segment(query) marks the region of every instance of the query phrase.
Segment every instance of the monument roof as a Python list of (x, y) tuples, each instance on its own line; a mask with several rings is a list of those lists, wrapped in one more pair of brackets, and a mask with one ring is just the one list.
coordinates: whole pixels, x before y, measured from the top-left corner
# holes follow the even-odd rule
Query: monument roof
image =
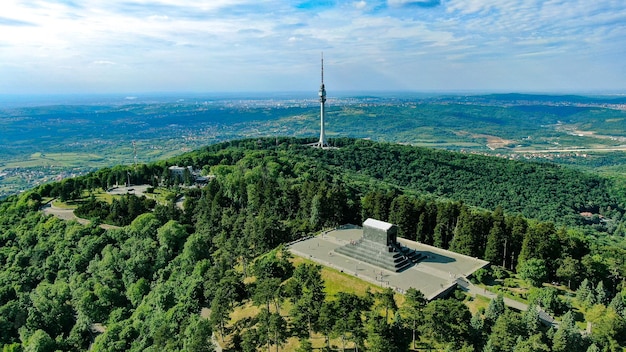
[(370, 218), (367, 218), (363, 224), (364, 228), (366, 226), (375, 228), (380, 229), (386, 231), (390, 229), (393, 225), (393, 224), (378, 220)]

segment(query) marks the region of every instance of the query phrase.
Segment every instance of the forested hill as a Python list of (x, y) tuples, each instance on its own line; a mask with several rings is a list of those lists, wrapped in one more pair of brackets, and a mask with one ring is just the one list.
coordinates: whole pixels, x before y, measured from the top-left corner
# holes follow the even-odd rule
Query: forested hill
[[(213, 351), (210, 340), (213, 332), (234, 351), (258, 351), (300, 338), (303, 347), (312, 334), (335, 338), (350, 320), (350, 335), (360, 348), (377, 346), (408, 346), (409, 331), (419, 325), (420, 337), (444, 350), (483, 350), (484, 345), (510, 341), (498, 351), (512, 351), (514, 343), (528, 338), (525, 328), (508, 328), (485, 312), (484, 338), (476, 339), (470, 333), (471, 311), (459, 301), (449, 300), (421, 304), (424, 319), (389, 322), (381, 313), (384, 302), (395, 302), (391, 288), (386, 296), (327, 294), (317, 267), (300, 264), (295, 269), (282, 245), (339, 224), (360, 223), (369, 216), (397, 224), (399, 236), (490, 261), (514, 272), (529, 273), (539, 288), (542, 282), (560, 282), (572, 287), (607, 287), (597, 302), (605, 304), (613, 297), (625, 308), (626, 250), (599, 244), (579, 231), (544, 222), (530, 221), (511, 212), (518, 211), (540, 218), (576, 222), (582, 209), (621, 216), (620, 202), (611, 197), (609, 181), (566, 168), (351, 139), (331, 140), (335, 148), (322, 150), (309, 147), (303, 139), (271, 138), (241, 140), (217, 144), (158, 163), (102, 169), (88, 175), (45, 185), (0, 201), (0, 347), (5, 351)], [(604, 306), (595, 306), (591, 315), (595, 326), (583, 349), (551, 349), (555, 351), (584, 351), (591, 342), (603, 347), (625, 345), (626, 308), (606, 315)], [(43, 214), (42, 205), (55, 197), (57, 204), (78, 206), (74, 213), (93, 220), (89, 226)], [(191, 166), (215, 177), (203, 187), (193, 187), (189, 171), (180, 178), (169, 171), (170, 165)], [(152, 183), (145, 195), (111, 194), (108, 189), (129, 181), (135, 185)], [(531, 325), (511, 312), (509, 321)], [(606, 222), (593, 225), (600, 231), (611, 231)], [(470, 208), (468, 204), (496, 209), (492, 212)], [(105, 230), (97, 225), (102, 222), (120, 227)], [(208, 309), (209, 319), (202, 319), (199, 313)], [(183, 210), (175, 204), (183, 195)], [(547, 332), (538, 338), (551, 341)], [(439, 196), (463, 202), (434, 199)], [(603, 315), (613, 320), (598, 321)], [(579, 334), (576, 324), (569, 329)]]
[(382, 181), (390, 187), (413, 193), (441, 197), (492, 210), (499, 206), (509, 213), (520, 213), (526, 217), (572, 225), (583, 223), (584, 218), (580, 216), (581, 212), (600, 214), (608, 218), (620, 219), (624, 208), (624, 200), (615, 198), (610, 181), (597, 175), (553, 164), (515, 161), (502, 158), (452, 152), (411, 146), (350, 139), (333, 139), (333, 144), (336, 148), (325, 150), (307, 147), (304, 140), (295, 139), (281, 140), (245, 140), (218, 144), (172, 159), (170, 163), (193, 164), (200, 167), (215, 161), (215, 153), (219, 152), (224, 159), (216, 162), (234, 162), (238, 155), (250, 149), (264, 149), (268, 154), (288, 159), (293, 166), (298, 165), (298, 170), (307, 170), (313, 165), (320, 168), (330, 168), (347, 183), (358, 186), (359, 182)]

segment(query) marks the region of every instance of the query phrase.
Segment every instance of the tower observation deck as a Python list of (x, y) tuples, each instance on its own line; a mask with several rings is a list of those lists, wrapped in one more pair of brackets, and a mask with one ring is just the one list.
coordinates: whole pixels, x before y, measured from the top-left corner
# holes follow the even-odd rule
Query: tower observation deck
[(320, 134), (319, 141), (313, 145), (320, 148), (328, 148), (329, 146), (326, 140), (325, 133), (325, 112), (326, 92), (324, 82), (324, 74), (323, 57), (322, 53), (321, 62), (321, 85), (319, 90), (320, 112)]

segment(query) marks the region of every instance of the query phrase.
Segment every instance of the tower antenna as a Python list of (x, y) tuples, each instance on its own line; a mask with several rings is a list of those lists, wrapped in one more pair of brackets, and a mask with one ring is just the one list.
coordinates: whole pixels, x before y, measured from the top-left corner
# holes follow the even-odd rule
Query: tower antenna
[(133, 148), (134, 162), (134, 166), (136, 170), (137, 164), (137, 152), (136, 143), (133, 139), (132, 144)]
[(320, 148), (326, 148), (329, 146), (326, 140), (325, 135), (325, 128), (324, 124), (325, 116), (325, 112), (326, 92), (324, 82), (324, 74), (323, 55), (322, 51), (321, 58), (321, 84), (319, 92), (320, 102), (320, 121), (321, 125), (319, 142), (314, 145)]
[(323, 51), (321, 54), (321, 83), (323, 86), (324, 82), (324, 64)]

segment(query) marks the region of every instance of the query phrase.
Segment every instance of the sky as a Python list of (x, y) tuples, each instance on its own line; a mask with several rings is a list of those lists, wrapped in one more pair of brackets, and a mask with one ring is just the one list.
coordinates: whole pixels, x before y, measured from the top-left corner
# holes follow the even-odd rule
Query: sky
[(330, 98), (333, 91), (496, 92), (626, 93), (626, 1), (619, 0), (287, 0), (3, 0), (0, 9), (0, 94), (75, 94), (137, 92), (318, 92), (320, 77), (320, 55), (324, 54), (325, 84)]

